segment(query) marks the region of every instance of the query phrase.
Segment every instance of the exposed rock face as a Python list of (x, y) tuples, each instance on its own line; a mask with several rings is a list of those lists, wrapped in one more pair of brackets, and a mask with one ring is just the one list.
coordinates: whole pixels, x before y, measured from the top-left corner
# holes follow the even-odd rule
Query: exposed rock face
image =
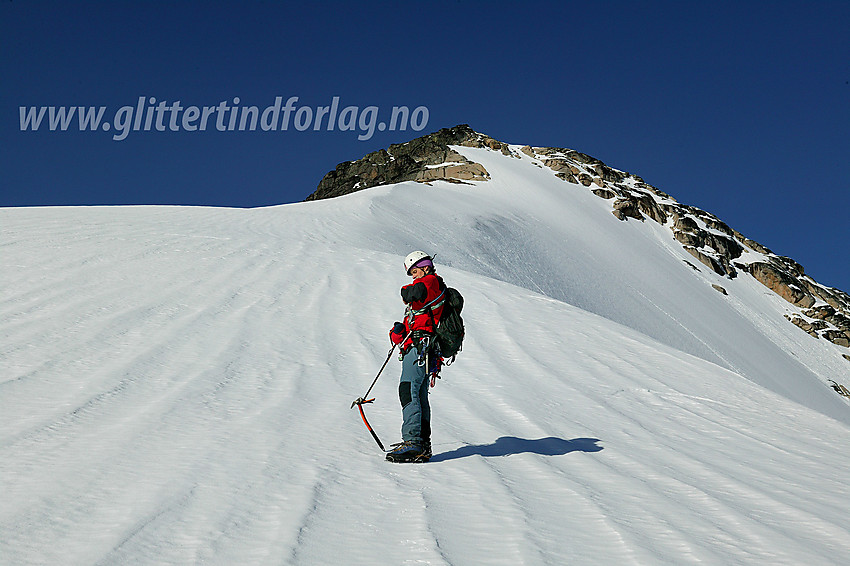
[[(641, 214), (638, 202), (632, 199), (620, 198), (613, 203), (613, 213), (619, 220), (626, 220), (626, 218), (634, 218), (643, 221), (644, 219), (643, 215)], [(589, 182), (588, 184), (585, 186), (589, 186)]]
[[(448, 146), (466, 146), (490, 149), (515, 158), (531, 158), (537, 166), (550, 169), (556, 177), (578, 188), (586, 187), (595, 195), (612, 203), (612, 213), (622, 221), (651, 219), (669, 229), (672, 238), (700, 263), (718, 275), (731, 279), (742, 273), (748, 274), (789, 303), (789, 308), (797, 309), (786, 319), (816, 338), (823, 338), (837, 345), (850, 348), (850, 295), (837, 289), (824, 287), (806, 275), (802, 267), (792, 259), (776, 255), (768, 248), (732, 229), (714, 215), (694, 207), (681, 204), (667, 194), (648, 184), (639, 176), (617, 170), (590, 156), (571, 149), (525, 146), (518, 149), (474, 131), (467, 125), (459, 125), (372, 153), (357, 161), (341, 163), (324, 177), (307, 201), (338, 196), (378, 185), (408, 181), (428, 182), (438, 180), (460, 183), (489, 180), (490, 175), (481, 164), (472, 162)], [(718, 285), (712, 286), (726, 295), (726, 289)], [(689, 266), (698, 271), (698, 266), (686, 260)]]
[(796, 279), (791, 276), (785, 271), (770, 263), (756, 262), (749, 266), (749, 271), (757, 280), (787, 301), (795, 305), (805, 308), (811, 307), (815, 302), (814, 298), (798, 286)]
[(387, 150), (381, 150), (368, 154), (360, 160), (340, 163), (336, 168), (325, 175), (314, 192), (305, 200), (316, 200), (335, 197), (376, 186), (407, 181), (426, 182), (440, 180), (456, 182), (483, 181), (489, 179), (489, 174), (482, 165), (470, 161), (447, 146), (454, 145), (490, 148), (511, 155), (507, 145), (474, 131), (467, 125), (461, 125), (448, 129), (444, 129), (402, 144), (391, 145)]

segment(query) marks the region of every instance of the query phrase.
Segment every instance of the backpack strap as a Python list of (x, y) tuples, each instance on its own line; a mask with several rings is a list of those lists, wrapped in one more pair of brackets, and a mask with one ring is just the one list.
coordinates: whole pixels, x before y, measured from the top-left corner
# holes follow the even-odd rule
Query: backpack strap
[(435, 299), (425, 305), (421, 309), (415, 310), (411, 309), (411, 313), (415, 316), (426, 313), (429, 309), (433, 309), (442, 306), (445, 302), (445, 289)]

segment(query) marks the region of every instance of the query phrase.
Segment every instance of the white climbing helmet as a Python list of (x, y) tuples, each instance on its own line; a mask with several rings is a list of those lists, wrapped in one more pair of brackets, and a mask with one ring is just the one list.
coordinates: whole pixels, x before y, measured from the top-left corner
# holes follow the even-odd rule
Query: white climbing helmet
[(423, 267), (427, 265), (433, 266), (432, 257), (424, 252), (416, 250), (407, 255), (404, 261), (404, 266), (407, 273), (409, 275), (412, 268), (417, 267)]

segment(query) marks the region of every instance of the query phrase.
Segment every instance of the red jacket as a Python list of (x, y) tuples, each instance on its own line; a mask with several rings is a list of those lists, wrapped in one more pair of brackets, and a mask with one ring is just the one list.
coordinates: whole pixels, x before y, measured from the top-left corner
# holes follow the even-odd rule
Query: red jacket
[[(404, 322), (406, 335), (415, 332), (419, 335), (421, 333), (434, 334), (442, 313), (446, 287), (441, 277), (434, 274), (428, 274), (401, 288), (401, 294), (403, 301), (408, 305)], [(402, 345), (402, 349), (407, 349), (413, 341), (413, 335)]]

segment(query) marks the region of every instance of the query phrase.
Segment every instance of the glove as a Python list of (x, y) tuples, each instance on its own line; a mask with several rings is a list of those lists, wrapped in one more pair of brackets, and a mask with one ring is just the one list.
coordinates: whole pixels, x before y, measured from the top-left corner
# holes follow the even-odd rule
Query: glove
[(396, 345), (402, 342), (406, 335), (406, 330), (404, 324), (400, 322), (395, 322), (393, 327), (390, 331), (389, 336), (392, 344)]

